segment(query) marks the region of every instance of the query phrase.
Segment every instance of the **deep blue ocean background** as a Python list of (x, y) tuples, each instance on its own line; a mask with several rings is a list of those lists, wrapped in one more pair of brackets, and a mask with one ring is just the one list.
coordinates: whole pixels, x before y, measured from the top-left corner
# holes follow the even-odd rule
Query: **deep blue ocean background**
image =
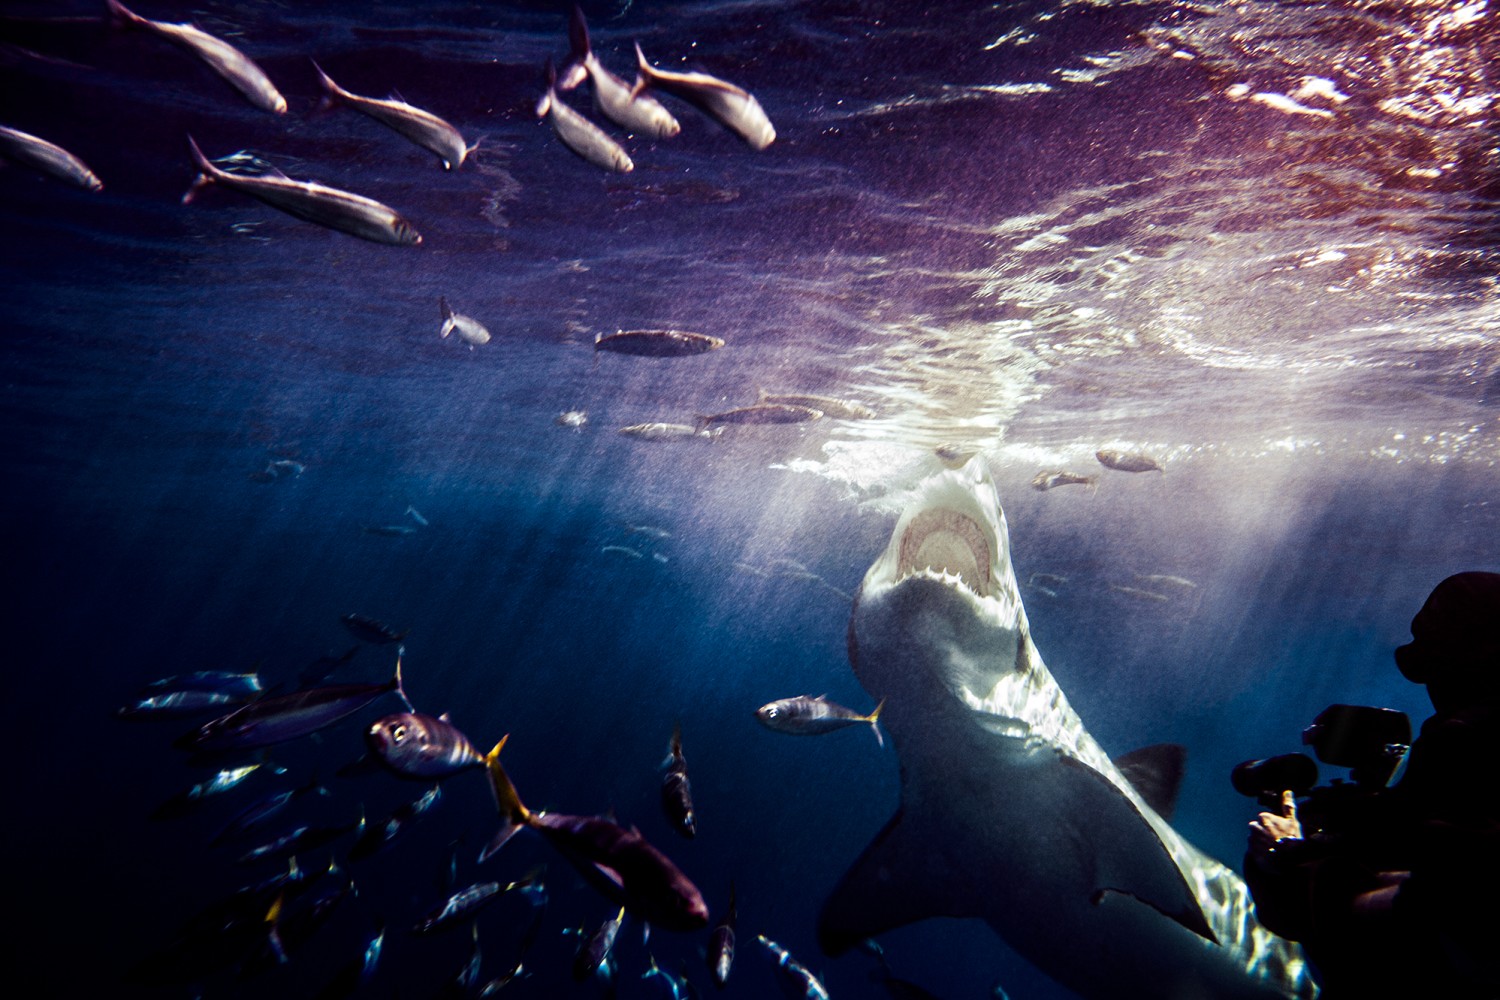
[[(253, 55), (289, 99), (287, 116), (259, 112), (199, 62), (156, 38), (108, 28), (97, 3), (0, 3), (0, 122), (53, 140), (86, 160), (106, 186), (92, 195), (13, 163), (0, 170), (0, 419), (11, 758), (7, 852), (16, 964), (57, 996), (314, 997), (381, 919), (391, 926), (372, 996), (440, 996), (472, 951), (467, 931), (419, 940), (406, 928), (442, 898), (455, 839), (459, 882), (514, 879), (545, 861), (550, 900), (540, 940), (506, 996), (599, 996), (568, 977), (575, 928), (613, 913), (537, 835), (522, 835), (482, 867), (473, 860), (497, 822), (482, 775), (451, 778), (435, 811), (382, 856), (346, 863), (347, 839), (299, 860), (310, 871), (336, 856), (359, 890), (284, 968), (148, 987), (122, 983), (198, 910), (277, 866), (240, 866), (208, 840), (254, 797), (319, 777), (333, 793), (292, 813), (319, 824), (380, 817), (425, 789), (383, 774), (339, 776), (363, 751), (362, 730), (397, 699), (267, 755), (279, 768), (183, 819), (152, 820), (157, 805), (207, 774), (171, 742), (202, 719), (124, 722), (114, 712), (154, 679), (203, 669), (254, 671), (288, 691), (311, 662), (352, 646), (339, 616), (358, 611), (406, 630), (405, 687), (418, 709), (446, 713), (484, 749), (507, 732), (506, 765), (528, 805), (634, 822), (700, 885), (717, 916), (738, 886), (740, 955), (726, 998), (776, 993), (758, 932), (785, 944), (841, 997), (890, 996), (871, 955), (820, 956), (813, 931), (820, 900), (896, 807), (897, 758), (861, 728), (806, 740), (766, 732), (752, 716), (765, 701), (806, 692), (868, 710), (843, 648), (850, 596), (888, 537), (905, 490), (940, 467), (937, 445), (985, 453), (1009, 518), (1017, 571), (1025, 592), (1038, 648), (1091, 731), (1113, 753), (1170, 740), (1190, 748), (1176, 824), (1198, 847), (1237, 865), (1254, 808), (1226, 780), (1237, 760), (1299, 749), (1299, 732), (1330, 701), (1379, 704), (1426, 716), (1424, 692), (1400, 679), (1389, 656), (1429, 589), (1449, 572), (1500, 568), (1500, 311), (1494, 10), (1481, 2), (897, 4), (830, 0), (585, 4), (600, 59), (629, 78), (634, 39), (658, 65), (709, 70), (754, 92), (779, 132), (760, 154), (692, 107), (667, 98), (684, 131), (668, 142), (622, 137), (638, 168), (610, 175), (571, 154), (534, 114), (546, 60), (567, 58), (565, 5), (141, 1), (142, 16), (197, 23)], [(365, 243), (220, 189), (180, 203), (194, 176), (188, 134), (213, 157), (248, 149), (291, 175), (357, 191), (396, 206), (426, 237), (419, 248)], [(978, 922), (928, 921), (883, 941), (892, 971), (940, 997), (1068, 998)], [(832, 395), (872, 406), (875, 419), (729, 429), (717, 441), (634, 441), (616, 430), (641, 421), (682, 421), (755, 401), (759, 389)], [(320, 110), (312, 57), (350, 91), (403, 97), (452, 121), (479, 149), (458, 172), (353, 110)], [(627, 925), (618, 945), (621, 997), (651, 996), (647, 954), (711, 994), (699, 936)], [(647, 327), (695, 329), (727, 341), (705, 356), (657, 359), (593, 353), (595, 334)], [(699, 838), (677, 839), (658, 809), (659, 764), (679, 720), (698, 804)], [(479, 917), (484, 982), (512, 965), (529, 910), (512, 896)], [(438, 336), (440, 295), (495, 334), (478, 349)], [(1092, 458), (1101, 446), (1150, 451), (1166, 474), (1113, 473)], [(331, 682), (388, 678), (393, 649), (365, 647)], [(1098, 488), (1032, 489), (1040, 470), (1101, 474)], [(1154, 574), (1192, 581), (1142, 598)]]

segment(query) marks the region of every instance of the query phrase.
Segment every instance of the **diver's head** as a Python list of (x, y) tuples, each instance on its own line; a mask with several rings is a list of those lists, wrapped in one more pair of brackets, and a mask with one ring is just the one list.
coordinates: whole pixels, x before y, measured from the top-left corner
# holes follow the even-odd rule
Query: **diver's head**
[(1411, 623), (1413, 641), (1395, 649), (1395, 660), (1404, 677), (1427, 686), (1435, 708), (1441, 711), (1479, 704), (1500, 705), (1500, 572), (1463, 572), (1446, 578), (1435, 587)]

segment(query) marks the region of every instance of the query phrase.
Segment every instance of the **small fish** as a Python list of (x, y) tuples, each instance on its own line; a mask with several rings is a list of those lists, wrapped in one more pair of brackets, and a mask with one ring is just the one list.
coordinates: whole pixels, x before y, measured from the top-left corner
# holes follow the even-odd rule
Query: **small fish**
[(664, 541), (674, 536), (670, 530), (647, 524), (624, 524), (624, 530), (630, 535), (640, 535), (656, 541)]
[(354, 995), (369, 984), (376, 974), (383, 949), (386, 927), (385, 923), (378, 923), (371, 932), (363, 951), (344, 964), (329, 983), (316, 996), (316, 1000), (340, 1000)]
[(591, 81), (595, 107), (602, 115), (629, 132), (642, 134), (658, 139), (670, 138), (680, 133), (680, 124), (660, 102), (648, 94), (638, 92), (628, 83), (605, 68), (592, 52), (586, 20), (581, 9), (575, 4), (570, 21), (570, 60), (562, 75), (561, 90), (573, 89), (585, 76)]
[(492, 787), (501, 819), (501, 828), (481, 855), (481, 862), (496, 853), (521, 827), (533, 827), (567, 859), (589, 883), (606, 896), (650, 924), (670, 930), (693, 931), (708, 925), (708, 909), (698, 889), (671, 861), (633, 828), (628, 830), (604, 818), (531, 811), (523, 805), (498, 759), (508, 737), (503, 738), (486, 757)]
[(323, 655), (311, 662), (299, 675), (298, 682), (302, 688), (312, 687), (321, 684), (337, 669), (348, 664), (362, 647), (357, 643), (341, 655)]
[(700, 417), (700, 425), (706, 427), (721, 424), (783, 424), (809, 422), (823, 417), (823, 412), (814, 408), (797, 405), (763, 403)]
[(577, 431), (581, 430), (588, 422), (587, 412), (583, 410), (568, 410), (558, 414), (554, 422), (560, 426), (567, 427)]
[(1141, 452), (1125, 452), (1109, 449), (1096, 451), (1096, 459), (1106, 467), (1122, 471), (1135, 473), (1153, 471), (1164, 472), (1163, 468), (1154, 458)]
[(362, 528), (365, 533), (390, 537), (402, 537), (415, 534), (417, 529), (408, 525), (369, 525)]
[(279, 859), (305, 853), (333, 842), (355, 831), (365, 824), (362, 817), (352, 822), (336, 826), (316, 827), (308, 825), (300, 826), (272, 841), (254, 848), (237, 858), (237, 863), (246, 865), (270, 858)]
[(247, 56), (232, 45), (190, 24), (175, 24), (150, 20), (134, 13), (115, 0), (106, 0), (108, 11), (115, 23), (146, 30), (168, 40), (192, 53), (238, 90), (256, 107), (278, 114), (287, 112), (287, 102), (263, 71)]
[(482, 964), (482, 957), (477, 920), (471, 924), (471, 932), (472, 946), (470, 956), (454, 980), (452, 992), (459, 996), (468, 996), (478, 983)]
[(539, 118), (548, 118), (555, 133), (565, 146), (587, 161), (604, 169), (627, 174), (635, 168), (629, 154), (614, 140), (593, 123), (562, 101), (557, 89), (556, 71), (549, 56), (547, 64), (547, 91), (537, 104), (536, 113)]
[(736, 897), (734, 884), (731, 880), (728, 910), (724, 917), (715, 927), (711, 935), (706, 956), (716, 986), (721, 988), (725, 986), (731, 972), (735, 949)]
[(600, 550), (601, 554), (614, 554), (623, 556), (634, 559), (640, 559), (644, 558), (644, 554), (636, 549), (620, 545), (605, 545)]
[(393, 96), (383, 100), (357, 95), (343, 89), (314, 62), (314, 66), (329, 103), (344, 103), (387, 126), (417, 145), (437, 155), (445, 170), (457, 169), (478, 145), (469, 146), (455, 127), (437, 116)]
[(643, 329), (596, 335), (594, 344), (595, 350), (649, 357), (675, 357), (695, 355), (722, 348), (725, 344), (724, 339), (700, 333), (668, 329)]
[(758, 935), (757, 940), (765, 946), (777, 961), (778, 980), (785, 995), (800, 1000), (828, 1000), (829, 995), (826, 989), (816, 976), (795, 960), (786, 949), (763, 935)]
[(306, 464), (290, 459), (269, 460), (267, 470), (278, 476), (288, 475), (296, 478), (306, 471)]
[(505, 891), (501, 883), (493, 881), (473, 884), (453, 894), (414, 925), (414, 933), (427, 934), (449, 928), (455, 924), (471, 917)]
[(1056, 574), (1041, 572), (1034, 572), (1028, 579), (1028, 584), (1056, 588), (1067, 583), (1068, 577)]
[[(357, 894), (354, 883), (350, 880), (334, 885), (328, 885), (294, 908), (288, 909), (286, 900), (278, 900), (267, 916), (267, 947), (262, 958), (262, 963), (288, 964), (290, 952), (303, 950), (319, 929), (326, 924), (344, 901)], [(253, 962), (244, 972), (253, 974), (256, 966)]]
[(759, 403), (780, 404), (805, 407), (821, 411), (824, 415), (834, 419), (870, 419), (876, 416), (875, 411), (869, 407), (857, 402), (821, 395), (786, 393), (771, 393), (761, 388), (759, 392)]
[(177, 741), (186, 749), (205, 752), (257, 749), (305, 736), (331, 725), (364, 708), (386, 693), (393, 692), (405, 700), (401, 679), (401, 656), (399, 650), (394, 675), (387, 682), (337, 685), (307, 689), (286, 695), (261, 699), (207, 723)]
[(203, 691), (243, 697), (253, 697), (264, 691), (258, 672), (242, 673), (219, 671), (200, 671), (192, 673), (170, 676), (153, 681), (146, 685), (146, 691)]
[(657, 988), (657, 995), (664, 1000), (685, 1000), (685, 992), (684, 983), (670, 973), (660, 968), (653, 955), (649, 955), (650, 963), (648, 970), (642, 974), (641, 979), (654, 981)]
[(210, 844), (214, 846), (238, 839), (260, 827), (282, 812), (294, 801), (304, 796), (311, 795), (327, 796), (329, 792), (314, 778), (305, 785), (271, 794), (253, 803), (239, 812), (211, 839)]
[(492, 337), (483, 325), (470, 317), (452, 311), (445, 298), (440, 298), (440, 310), (443, 321), (440, 331), (440, 337), (445, 338), (456, 331), (460, 338), (471, 346), (487, 344)]
[(639, 75), (633, 92), (639, 94), (648, 86), (659, 88), (697, 105), (738, 135), (756, 150), (765, 150), (776, 138), (774, 127), (756, 99), (738, 86), (701, 72), (673, 72), (659, 69), (650, 65), (637, 42), (636, 47)]
[(974, 449), (956, 443), (948, 442), (934, 447), (934, 453), (946, 467), (954, 469), (962, 467), (978, 452)]
[(879, 745), (883, 746), (883, 738), (878, 723), (883, 701), (868, 715), (861, 715), (845, 707), (827, 700), (825, 696), (814, 697), (802, 695), (771, 702), (756, 710), (756, 717), (766, 727), (778, 732), (795, 735), (818, 735), (856, 724), (868, 723), (876, 735)]
[(28, 133), (0, 125), (0, 155), (87, 190), (97, 192), (103, 189), (102, 181), (76, 156), (59, 146)]
[(421, 780), (441, 778), (466, 770), (485, 766), (485, 758), (479, 754), (465, 735), (451, 724), (446, 713), (437, 718), (421, 713), (408, 712), (388, 715), (375, 722), (366, 732), (366, 741), (371, 750), (384, 765), (399, 776)]
[(674, 728), (669, 747), (669, 753), (662, 765), (666, 770), (661, 787), (661, 799), (663, 810), (675, 830), (690, 840), (696, 836), (695, 813), (685, 758), (682, 750), (681, 727), (679, 722)]
[(1141, 588), (1115, 584), (1109, 586), (1110, 590), (1136, 599), (1159, 603), (1165, 603), (1169, 601), (1167, 595)]
[(1184, 577), (1166, 574), (1138, 574), (1135, 579), (1143, 583), (1155, 586), (1168, 586), (1184, 590), (1193, 590), (1198, 588), (1198, 584)]
[(713, 439), (723, 428), (706, 429), (684, 424), (652, 422), (627, 426), (619, 429), (620, 434), (642, 440), (654, 441), (684, 439)]
[(1084, 485), (1092, 488), (1096, 487), (1099, 481), (1099, 476), (1089, 476), (1062, 470), (1040, 472), (1030, 481), (1033, 488), (1039, 491), (1047, 491), (1064, 485)]
[(247, 701), (245, 696), (208, 691), (186, 690), (141, 697), (119, 708), (116, 713), (120, 718), (133, 719), (169, 719), (242, 705)]
[(405, 803), (394, 810), (385, 822), (371, 826), (367, 824), (363, 826), (359, 837), (351, 849), (349, 856), (351, 860), (362, 860), (384, 849), (434, 807), (441, 798), (440, 786), (434, 785), (431, 789), (415, 801)]
[(409, 505), (404, 513), (415, 521), (419, 525), (423, 527), (430, 526), (430, 521), (426, 518), (413, 506)]
[(581, 941), (572, 964), (572, 975), (575, 980), (581, 982), (586, 980), (598, 970), (609, 958), (611, 950), (624, 920), (626, 909), (622, 906), (615, 917), (604, 921), (594, 933)]
[(369, 643), (378, 644), (400, 643), (410, 631), (397, 632), (390, 626), (376, 619), (357, 613), (342, 615), (340, 620), (355, 637)]
[(276, 169), (262, 177), (227, 172), (214, 165), (205, 155), (190, 136), (189, 141), (193, 157), (201, 172), (183, 198), (184, 203), (190, 202), (203, 187), (216, 183), (248, 195), (296, 217), (375, 242), (400, 245), (419, 245), (423, 239), (406, 219), (393, 209), (371, 198), (307, 181), (294, 181)]
[(209, 779), (195, 784), (162, 803), (152, 814), (152, 819), (162, 819), (186, 814), (199, 806), (206, 799), (235, 789), (265, 764), (256, 763), (239, 767), (221, 770)]

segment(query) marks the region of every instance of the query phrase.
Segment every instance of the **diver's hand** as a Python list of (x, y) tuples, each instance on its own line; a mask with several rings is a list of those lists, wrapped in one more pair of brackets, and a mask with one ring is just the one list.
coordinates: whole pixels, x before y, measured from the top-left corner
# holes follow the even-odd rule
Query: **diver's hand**
[(1279, 812), (1260, 812), (1256, 820), (1250, 822), (1252, 849), (1267, 850), (1273, 849), (1277, 843), (1286, 840), (1300, 840), (1302, 836), (1302, 829), (1296, 814), (1294, 793), (1290, 790), (1284, 790), (1282, 795)]

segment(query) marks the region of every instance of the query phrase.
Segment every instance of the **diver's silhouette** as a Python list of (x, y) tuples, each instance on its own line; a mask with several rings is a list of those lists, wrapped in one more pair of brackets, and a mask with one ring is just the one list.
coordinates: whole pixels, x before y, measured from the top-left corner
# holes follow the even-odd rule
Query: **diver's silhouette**
[(1280, 935), (1302, 942), (1328, 1000), (1423, 996), (1495, 1000), (1500, 994), (1500, 795), (1500, 573), (1467, 572), (1448, 577), (1433, 590), (1411, 624), (1413, 640), (1394, 651), (1402, 675), (1427, 687), (1435, 712), (1422, 726), (1398, 783), (1342, 798), (1334, 820), (1304, 835), (1290, 791), (1283, 792), (1280, 811), (1264, 812), (1253, 823), (1244, 869), (1262, 923)]

